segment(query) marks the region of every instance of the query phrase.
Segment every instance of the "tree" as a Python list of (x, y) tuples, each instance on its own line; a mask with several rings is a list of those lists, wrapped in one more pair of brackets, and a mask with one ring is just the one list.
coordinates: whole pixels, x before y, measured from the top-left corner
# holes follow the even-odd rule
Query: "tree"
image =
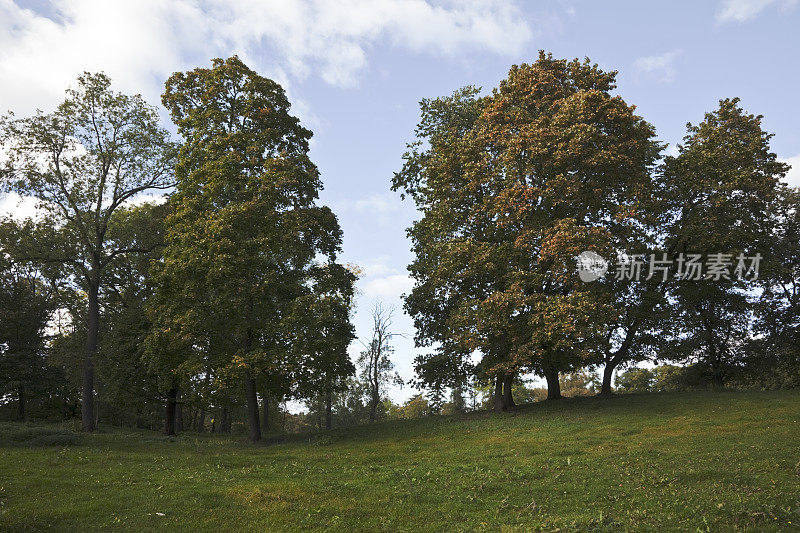
[(758, 281), (762, 291), (755, 303), (755, 317), (754, 330), (756, 337), (749, 342), (744, 360), (744, 376), (737, 381), (765, 388), (794, 387), (800, 385), (800, 294), (800, 189), (780, 186), (776, 198), (767, 214), (772, 220), (774, 228), (767, 250)]
[(393, 308), (386, 308), (379, 302), (374, 305), (372, 312), (372, 318), (373, 322), (372, 337), (368, 342), (361, 342), (366, 347), (359, 356), (358, 362), (361, 367), (361, 378), (367, 385), (369, 404), (369, 423), (375, 423), (378, 407), (385, 394), (385, 388), (390, 384), (402, 385), (403, 381), (397, 373), (393, 372), (394, 366), (390, 357), (393, 352), (390, 339), (398, 334), (391, 331)]
[[(417, 140), (407, 146), (402, 169), (394, 175), (392, 188), (413, 199), (424, 215), (409, 228), (415, 258), (408, 268), (416, 282), (413, 290), (405, 298), (404, 307), (413, 318), (416, 327), (415, 344), (419, 347), (430, 347), (433, 351), (415, 358), (415, 368), (419, 381), (418, 386), (440, 391), (446, 386), (457, 387), (466, 377), (476, 372), (469, 357), (472, 350), (458, 333), (464, 325), (460, 318), (460, 308), (473, 300), (486, 297), (492, 290), (492, 277), (485, 272), (469, 268), (467, 256), (456, 246), (478, 229), (471, 225), (470, 210), (476, 199), (465, 193), (463, 152), (465, 137), (480, 116), (482, 103), (478, 88), (467, 86), (446, 97), (420, 101), (421, 117), (416, 129)], [(502, 382), (503, 376), (496, 377)]]
[(325, 429), (332, 429), (333, 395), (347, 387), (346, 379), (355, 373), (355, 367), (348, 356), (347, 348), (355, 337), (351, 317), (356, 276), (349, 268), (336, 264), (331, 264), (315, 270), (315, 286), (309, 294), (297, 299), (293, 307), (294, 315), (291, 321), (293, 328), (294, 349), (298, 349), (297, 359), (303, 362), (298, 366), (300, 375), (294, 379), (298, 384), (295, 396), (315, 396), (323, 401), (325, 408)]
[(656, 379), (654, 371), (646, 368), (633, 367), (620, 374), (617, 378), (616, 384), (619, 391), (625, 393), (631, 393), (652, 392)]
[(431, 408), (427, 399), (421, 394), (416, 394), (402, 405), (395, 410), (395, 417), (403, 419), (412, 419), (425, 417), (432, 414)]
[[(670, 293), (678, 309), (673, 328), (678, 332), (674, 344), (676, 348), (673, 358), (700, 362), (707, 370), (709, 380), (716, 386), (723, 386), (726, 376), (743, 358), (750, 337), (754, 316), (753, 292), (757, 287), (753, 258), (768, 255), (775, 232), (774, 218), (769, 216), (779, 191), (779, 181), (789, 169), (770, 151), (769, 142), (772, 136), (762, 130), (760, 116), (748, 115), (739, 105), (739, 98), (720, 100), (718, 109), (705, 115), (704, 121), (697, 125), (688, 124), (686, 136), (677, 156), (666, 158), (660, 182), (660, 191), (671, 215), (665, 227), (665, 245), (685, 259), (694, 253), (707, 260), (713, 256), (727, 264), (727, 272), (713, 276), (705, 271), (700, 279), (675, 282)], [(737, 275), (736, 270), (741, 266), (745, 267)]]
[(565, 397), (584, 397), (596, 394), (597, 375), (580, 369), (579, 371), (562, 374), (560, 378), (560, 390)]
[(108, 267), (106, 275), (106, 289), (101, 299), (104, 319), (102, 326), (96, 367), (97, 381), (97, 409), (103, 411), (103, 417), (118, 425), (129, 424), (139, 427), (152, 427), (161, 420), (160, 406), (161, 400), (157, 386), (157, 376), (149, 370), (144, 359), (144, 342), (152, 325), (145, 310), (153, 290), (150, 280), (151, 263), (160, 260), (163, 244), (164, 220), (169, 207), (166, 203), (156, 204), (145, 203), (129, 208), (119, 209), (110, 221), (119, 242), (127, 247), (152, 250), (146, 253), (128, 254), (116, 257)]
[[(601, 338), (597, 346), (598, 361), (603, 367), (600, 394), (609, 396), (612, 392), (612, 381), (615, 370), (621, 366), (654, 359), (666, 349), (667, 337), (664, 332), (672, 318), (671, 314), (674, 310), (668, 297), (667, 284), (662, 284), (657, 276), (649, 280), (611, 279), (601, 285), (609, 291), (614, 303), (614, 307), (619, 310), (606, 324), (607, 334)], [(653, 248), (649, 248), (649, 253), (656, 253)]]
[(424, 216), (410, 231), (418, 258), (410, 268), (416, 283), (406, 305), (422, 328), (421, 335), (432, 343), (451, 336), (458, 348), (450, 352), (461, 355), (478, 351), (483, 356), (477, 370), (495, 380), (499, 408), (508, 407), (514, 374), (531, 371), (546, 377), (550, 399), (560, 398), (558, 373), (574, 370), (589, 363), (605, 330), (602, 318), (619, 312), (609, 295), (595, 286), (577, 281), (574, 258), (586, 249), (606, 257), (630, 240), (649, 187), (651, 169), (660, 151), (652, 127), (618, 96), (612, 96), (616, 72), (605, 72), (589, 62), (557, 60), (542, 52), (535, 63), (511, 67), (509, 75), (491, 95), (479, 100), (470, 89), (440, 103), (433, 113), (423, 106), (423, 119), (417, 131), (418, 138), (429, 141), (429, 150), (414, 149), (407, 155), (403, 170), (395, 176), (394, 188), (402, 189), (414, 199)]
[(22, 266), (10, 264), (0, 271), (0, 395), (12, 391), (16, 393), (19, 418), (24, 421), (27, 417), (27, 402), (34, 394), (47, 391), (48, 366), (46, 355), (47, 345), (45, 335), (45, 329), (55, 306), (54, 290), (38, 271)]
[(684, 390), (690, 387), (691, 374), (692, 369), (673, 365), (663, 364), (652, 369), (654, 381), (652, 389), (657, 392), (670, 392)]
[(464, 392), (466, 387), (468, 384), (462, 383), (455, 386), (451, 389), (450, 401), (444, 405), (442, 412), (446, 414), (463, 413), (467, 411), (467, 404)]
[(59, 262), (87, 294), (86, 336), (82, 383), (82, 426), (85, 431), (94, 431), (94, 360), (98, 347), (101, 315), (100, 298), (106, 287), (106, 272), (111, 262), (119, 256), (148, 251), (144, 249), (117, 246), (110, 222), (115, 212), (140, 193), (171, 188), (173, 184), (174, 145), (169, 140), (168, 132), (159, 126), (158, 112), (139, 96), (130, 96), (112, 91), (110, 79), (103, 74), (85, 73), (54, 112), (20, 119), (9, 116), (0, 120), (0, 142), (7, 157), (0, 179), (4, 190), (35, 198), (43, 215), (40, 226), (46, 230), (42, 239), (27, 243), (26, 258), (39, 263)]
[[(237, 375), (244, 388), (250, 440), (257, 441), (261, 436), (257, 395), (259, 378), (271, 387), (275, 397), (283, 398), (308, 377), (312, 348), (302, 340), (309, 337), (298, 333), (308, 324), (308, 304), (328, 294), (347, 292), (347, 275), (335, 261), (341, 245), (341, 232), (335, 215), (326, 207), (315, 205), (321, 185), (318, 171), (308, 156), (310, 131), (301, 126), (298, 119), (289, 114), (290, 105), (280, 85), (255, 73), (236, 57), (213, 60), (211, 68), (199, 68), (169, 77), (162, 100), (184, 140), (176, 169), (177, 185), (167, 223), (165, 256), (156, 273), (157, 293), (152, 312), (156, 325), (151, 341), (153, 355), (165, 376), (174, 378), (210, 371), (220, 375)], [(327, 283), (332, 289), (315, 290)]]
[[(369, 396), (366, 383), (355, 377), (348, 377), (338, 389), (333, 390), (330, 396), (331, 402), (330, 416), (331, 420), (331, 426), (342, 427), (365, 424), (369, 422)], [(327, 424), (328, 407), (327, 402), (329, 396), (324, 391), (320, 391), (316, 394), (311, 394), (307, 396), (304, 403), (308, 411), (307, 418), (319, 429), (325, 428)], [(385, 408), (386, 402), (382, 402), (376, 414), (376, 419), (384, 415), (382, 408)]]

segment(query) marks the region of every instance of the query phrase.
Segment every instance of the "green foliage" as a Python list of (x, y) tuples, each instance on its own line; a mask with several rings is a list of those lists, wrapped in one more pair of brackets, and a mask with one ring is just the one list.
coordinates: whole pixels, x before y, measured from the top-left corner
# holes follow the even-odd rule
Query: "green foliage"
[(391, 418), (408, 419), (420, 418), (433, 414), (429, 403), (423, 394), (416, 394), (402, 405), (395, 408), (390, 412)]
[(762, 280), (759, 284), (763, 290), (755, 305), (755, 319), (754, 330), (759, 336), (747, 344), (741, 368), (734, 375), (735, 387), (786, 388), (800, 386), (800, 313), (800, 189), (787, 187), (778, 190), (777, 199), (771, 204), (769, 214), (774, 224), (772, 235), (768, 241), (767, 258), (762, 268)]
[[(512, 383), (512, 396), (516, 404), (520, 406), (544, 400), (548, 394), (546, 388), (534, 387), (530, 381), (516, 377)], [(480, 399), (478, 406), (478, 410), (492, 410), (493, 406), (495, 387), (494, 383), (482, 382), (477, 385), (475, 389)]]
[(162, 99), (184, 139), (176, 169), (177, 189), (171, 200), (172, 210), (167, 219), (166, 249), (154, 276), (158, 288), (151, 312), (155, 327), (148, 341), (152, 369), (164, 378), (164, 389), (174, 389), (181, 380), (203, 373), (221, 380), (244, 379), (252, 439), (258, 440), (256, 389), (259, 382), (275, 398), (287, 397), (325, 383), (331, 386), (353, 371), (345, 350), (353, 335), (349, 317), (355, 275), (335, 260), (341, 246), (341, 231), (331, 210), (316, 204), (321, 184), (318, 171), (308, 156), (310, 134), (289, 111), (289, 103), (281, 86), (249, 69), (236, 57), (214, 60), (212, 66), (170, 76)]
[(655, 392), (671, 392), (684, 390), (688, 390), (695, 387), (696, 383), (693, 383), (694, 368), (690, 368), (664, 364), (656, 367), (652, 369), (653, 380), (652, 389)]
[(633, 393), (652, 392), (655, 382), (655, 376), (653, 370), (646, 368), (633, 367), (618, 375), (616, 379), (616, 386), (618, 391), (624, 393)]
[(0, 398), (10, 395), (16, 396), (19, 418), (27, 418), (26, 404), (31, 400), (47, 395), (47, 381), (56, 380), (55, 369), (50, 366), (48, 359), (45, 330), (56, 305), (54, 290), (47, 280), (35, 269), (9, 265), (0, 271)]
[(512, 387), (512, 395), (515, 401), (519, 405), (524, 405), (539, 401), (546, 399), (547, 393), (546, 388), (536, 387), (532, 387), (529, 383), (515, 382)]
[(592, 396), (598, 392), (597, 381), (597, 375), (583, 370), (581, 371), (567, 373), (560, 376), (560, 384), (561, 394), (566, 397), (581, 397)]
[(0, 189), (35, 198), (42, 217), (37, 221), (27, 220), (11, 239), (2, 237), (2, 253), (36, 265), (59, 265), (60, 277), (86, 292), (85, 312), (78, 313), (86, 320), (86, 339), (82, 387), (82, 416), (84, 430), (94, 430), (94, 360), (97, 351), (101, 317), (99, 298), (106, 289), (106, 275), (112, 263), (123, 256), (151, 250), (149, 242), (145, 248), (125, 246), (125, 237), (113, 220), (116, 214), (139, 193), (172, 187), (175, 146), (170, 140), (168, 132), (160, 126), (157, 110), (146, 104), (140, 96), (130, 96), (112, 91), (110, 79), (103, 74), (84, 73), (54, 112), (46, 114), (39, 111), (33, 116), (17, 120), (13, 115), (0, 119), (0, 147), (6, 156), (0, 173)]
[[(336, 428), (367, 424), (370, 416), (369, 388), (367, 382), (349, 376), (340, 387), (332, 392), (332, 427)], [(324, 421), (326, 405), (325, 391), (320, 391), (305, 400), (305, 405), (308, 411), (303, 417), (308, 421), (306, 427), (311, 428), (322, 429), (326, 426)], [(376, 409), (375, 418), (383, 421), (387, 415), (387, 405), (392, 403), (386, 400), (379, 403)]]
[[(720, 101), (718, 109), (708, 114), (699, 125), (687, 124), (687, 134), (677, 156), (666, 158), (659, 185), (669, 216), (664, 227), (666, 248), (674, 254), (728, 254), (732, 257), (762, 255), (769, 262), (776, 221), (770, 214), (784, 186), (778, 181), (788, 170), (788, 166), (778, 160), (768, 144), (772, 136), (761, 128), (762, 117), (746, 113), (735, 98)], [(711, 382), (720, 387), (744, 356), (754, 319), (753, 294), (759, 285), (750, 278), (731, 275), (730, 279), (709, 279), (675, 282), (669, 291), (677, 310), (673, 319), (674, 337), (670, 346), (673, 359), (703, 362), (709, 370)]]
[(703, 362), (686, 366), (662, 365), (651, 368), (631, 367), (617, 376), (616, 382), (617, 392), (628, 393), (659, 392), (671, 392), (707, 389), (713, 377), (713, 371)]
[(138, 247), (145, 249), (144, 243), (152, 243), (152, 251), (119, 257), (109, 266), (107, 277), (108, 289), (103, 296), (102, 303), (105, 313), (101, 331), (97, 363), (99, 407), (105, 422), (117, 425), (135, 425), (153, 428), (160, 426), (163, 413), (163, 399), (159, 392), (157, 376), (149, 370), (143, 358), (145, 340), (152, 326), (144, 308), (152, 295), (150, 280), (150, 264), (160, 259), (164, 232), (164, 220), (169, 208), (168, 204), (143, 204), (135, 207), (119, 210), (111, 219), (121, 240), (130, 248)]

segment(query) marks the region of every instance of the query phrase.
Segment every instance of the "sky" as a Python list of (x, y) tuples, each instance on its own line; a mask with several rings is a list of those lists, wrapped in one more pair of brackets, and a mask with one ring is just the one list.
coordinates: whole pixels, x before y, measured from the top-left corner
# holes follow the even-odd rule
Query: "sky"
[[(390, 190), (391, 177), (401, 166), (406, 144), (412, 141), (421, 99), (447, 95), (465, 85), (477, 85), (487, 93), (504, 79), (511, 65), (535, 61), (540, 49), (560, 58), (588, 58), (605, 69), (619, 71), (617, 92), (656, 128), (659, 138), (673, 151), (685, 133), (687, 122), (698, 123), (722, 98), (739, 96), (746, 111), (764, 116), (764, 129), (775, 134), (771, 146), (781, 159), (795, 165), (786, 180), (800, 186), (800, 105), (796, 102), (800, 80), (800, 0), (697, 0), (668, 2), (547, 0), (524, 2), (489, 0), (444, 1), (422, 0), (113, 0), (0, 0), (0, 114), (10, 110), (23, 117), (38, 108), (48, 111), (63, 98), (63, 92), (82, 71), (106, 71), (118, 91), (141, 94), (153, 105), (159, 104), (165, 80), (172, 72), (210, 65), (211, 58), (238, 54), (252, 69), (284, 85), (296, 115), (314, 133), (310, 155), (321, 171), (324, 187), (320, 201), (336, 212), (344, 233), (342, 260), (363, 267), (355, 320), (358, 338), (370, 336), (370, 308), (378, 301), (395, 308), (395, 367), (405, 380), (413, 379), (414, 323), (403, 313), (401, 296), (413, 287), (405, 266), (413, 259), (405, 230), (416, 217), (415, 207)], [(23, 217), (32, 211), (29, 200), (0, 196), (0, 211)], [(390, 391), (394, 401), (402, 401), (416, 392), (410, 385)], [(174, 131), (162, 107), (164, 125)], [(351, 353), (355, 357), (361, 344), (353, 343)]]

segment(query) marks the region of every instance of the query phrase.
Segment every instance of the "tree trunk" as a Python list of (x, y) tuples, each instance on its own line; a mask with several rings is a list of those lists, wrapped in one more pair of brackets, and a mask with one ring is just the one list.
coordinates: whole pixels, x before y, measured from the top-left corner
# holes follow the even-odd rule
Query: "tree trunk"
[(513, 399), (512, 390), (512, 385), (514, 377), (514, 373), (509, 373), (504, 376), (503, 385), (503, 402), (505, 410), (510, 410), (515, 409), (516, 405)]
[(24, 385), (20, 385), (18, 391), (18, 415), (20, 420), (26, 420), (27, 413), (26, 412), (26, 393)]
[[(379, 348), (377, 349), (377, 353), (373, 353), (371, 357), (373, 358), (370, 363), (372, 369), (371, 390), (371, 397), (369, 423), (371, 424), (375, 422), (376, 416), (377, 406), (380, 400), (380, 395), (379, 384), (380, 386), (378, 367), (380, 359), (380, 348), (383, 344), (378, 344)], [(383, 341), (379, 340), (378, 342), (380, 343)]]
[(85, 348), (82, 381), (82, 401), (81, 414), (83, 431), (90, 432), (96, 430), (94, 403), (94, 357), (98, 347), (99, 329), (99, 282), (91, 283), (88, 292), (88, 304), (87, 337)]
[(713, 387), (719, 389), (724, 388), (724, 372), (722, 369), (722, 364), (716, 360), (712, 362), (712, 383)]
[[(261, 440), (261, 431), (259, 421), (259, 409), (255, 378), (251, 375), (251, 370), (248, 369), (245, 374), (245, 387), (247, 416), (249, 428), (249, 439), (254, 443)], [(252, 326), (248, 325), (246, 332), (244, 351), (249, 353), (253, 345), (253, 331)], [(254, 304), (252, 296), (248, 299), (247, 320), (249, 324), (253, 324), (253, 312)]]
[(505, 405), (503, 393), (503, 379), (500, 375), (495, 378), (495, 389), (493, 397), (494, 406), (494, 410), (499, 413), (500, 412), (505, 411)]
[(206, 412), (202, 407), (199, 411), (196, 430), (197, 432), (202, 433), (205, 431), (205, 418)]
[(370, 402), (369, 424), (375, 423), (376, 417), (377, 407), (380, 400), (377, 390), (373, 390), (372, 395)]
[(248, 372), (245, 376), (245, 386), (247, 410), (247, 415), (249, 427), (249, 439), (253, 442), (257, 442), (261, 440), (261, 433), (259, 421), (259, 410), (255, 379)]
[(602, 381), (600, 393), (602, 395), (611, 395), (612, 393), (611, 384), (614, 371), (617, 365), (612, 359), (607, 362), (604, 368)]
[(165, 431), (166, 435), (176, 435), (176, 430), (175, 425), (178, 389), (174, 387), (168, 391), (165, 414)]
[(224, 434), (229, 434), (231, 429), (230, 411), (226, 406), (222, 410), (220, 424), (220, 432)]
[(176, 433), (180, 433), (183, 432), (184, 423), (183, 422), (183, 404), (179, 401), (181, 394), (179, 389), (178, 394), (176, 398), (177, 405), (176, 406), (175, 429)]
[(709, 345), (711, 357), (712, 384), (714, 388), (724, 388), (724, 372), (722, 368), (722, 363), (716, 343), (710, 341)]
[(330, 430), (332, 427), (332, 392), (330, 388), (326, 389), (325, 406), (325, 429)]
[(461, 413), (465, 411), (465, 401), (463, 389), (463, 384), (459, 383), (453, 387), (451, 396), (452, 398), (453, 410), (457, 413)]
[(225, 420), (225, 424), (224, 431), (227, 435), (231, 433), (232, 423), (233, 414), (230, 408), (226, 407), (224, 410), (224, 414), (226, 415)]
[(269, 396), (266, 392), (262, 394), (262, 432), (268, 432), (270, 427), (269, 422)]
[(547, 392), (547, 400), (553, 400), (562, 398), (560, 390), (559, 378), (559, 374), (557, 370), (547, 370), (544, 372), (547, 383), (548, 394)]
[(612, 394), (611, 383), (614, 371), (620, 363), (627, 359), (638, 328), (639, 320), (636, 319), (626, 333), (625, 339), (620, 347), (617, 351), (607, 355), (607, 362), (604, 368), (603, 378), (600, 395), (608, 395)]
[(369, 423), (371, 424), (375, 422), (376, 414), (377, 403), (372, 398), (370, 401), (369, 419)]

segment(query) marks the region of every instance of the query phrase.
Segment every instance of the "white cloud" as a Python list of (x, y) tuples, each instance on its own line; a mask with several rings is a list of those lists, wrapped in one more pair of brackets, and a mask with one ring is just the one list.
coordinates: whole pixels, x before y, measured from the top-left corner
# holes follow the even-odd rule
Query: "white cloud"
[[(200, 10), (183, 2), (167, 3), (154, 0), (107, 2), (100, 0), (68, 0), (53, 6), (56, 16), (52, 19), (20, 7), (9, 0), (0, 0), (0, 73), (0, 101), (16, 110), (50, 106), (60, 99), (65, 88), (84, 70), (103, 70), (110, 74), (118, 87), (130, 92), (142, 92), (152, 101), (156, 101), (165, 77), (175, 68), (182, 66), (181, 56), (187, 52), (194, 27), (202, 33), (204, 21)], [(206, 47), (202, 56), (208, 56), (207, 39), (195, 34), (199, 46)]]
[(637, 79), (653, 81), (660, 83), (667, 83), (674, 80), (676, 72), (674, 65), (674, 61), (679, 56), (680, 51), (672, 51), (659, 55), (641, 57), (635, 60), (633, 65)]
[(736, 22), (740, 23), (746, 21), (755, 17), (768, 7), (775, 6), (783, 10), (787, 10), (795, 6), (799, 0), (723, 0), (722, 4), (717, 14), (717, 19), (718, 23)]
[(377, 193), (363, 198), (334, 201), (334, 205), (339, 209), (370, 213), (379, 212), (398, 212), (404, 210), (404, 205), (397, 195), (393, 196), (388, 193), (381, 194)]
[(37, 209), (37, 200), (31, 197), (24, 197), (12, 192), (4, 195), (0, 195), (0, 216), (10, 215), (15, 220), (20, 221), (29, 218), (39, 219), (43, 213)]
[(407, 274), (394, 274), (386, 276), (372, 279), (365, 282), (362, 290), (364, 295), (368, 301), (381, 300), (393, 301), (400, 298), (401, 295), (409, 293), (414, 283), (413, 279)]
[(785, 159), (784, 162), (788, 163), (792, 167), (784, 179), (789, 185), (796, 187), (800, 187), (800, 154), (796, 155), (796, 156)]
[(391, 265), (391, 256), (384, 255), (373, 258), (360, 265), (364, 273), (358, 282), (359, 300), (368, 302), (383, 301), (393, 305), (400, 305), (401, 295), (409, 293), (414, 283), (404, 268), (398, 268)]
[[(359, 73), (367, 67), (372, 46), (382, 43), (414, 52), (444, 56), (467, 55), (481, 50), (497, 54), (515, 54), (533, 34), (516, 7), (497, 0), (448, 1), (437, 4), (423, 0), (297, 0), (177, 0), (169, 2), (155, 0), (57, 0), (47, 5), (47, 13), (24, 8), (11, 0), (0, 0), (0, 114), (12, 109), (19, 115), (29, 114), (36, 108), (50, 109), (62, 99), (64, 91), (82, 71), (104, 71), (112, 77), (115, 89), (130, 93), (141, 93), (150, 103), (159, 103), (164, 81), (172, 72), (209, 64), (211, 57), (225, 57), (236, 53), (253, 68), (281, 83), (287, 90), (295, 112), (312, 129), (320, 122), (308, 103), (292, 94), (292, 81), (317, 75), (331, 85), (344, 86), (356, 83)], [(385, 223), (389, 212), (395, 212), (400, 203), (386, 195), (348, 202), (347, 207), (361, 212), (374, 211), (380, 223)]]
[(158, 205), (166, 202), (168, 195), (166, 192), (148, 192), (144, 193), (141, 193), (133, 197), (124, 204), (131, 207), (142, 205), (146, 203)]
[(354, 85), (360, 72), (368, 65), (371, 48), (380, 42), (415, 52), (447, 56), (484, 51), (497, 54), (517, 54), (533, 35), (517, 7), (497, 0), (448, 1), (436, 4), (423, 0), (297, 0), (177, 0), (165, 3), (159, 0), (63, 0), (52, 3), (49, 16), (17, 5), (11, 0), (0, 0), (0, 103), (16, 110), (30, 112), (34, 107), (55, 104), (79, 72), (105, 70), (122, 90), (141, 92), (151, 101), (157, 102), (165, 79), (173, 71), (208, 64), (208, 58), (236, 53), (255, 68), (282, 83), (315, 75), (336, 86)]
[(410, 222), (416, 214), (416, 210), (411, 203), (402, 201), (398, 195), (390, 193), (376, 193), (366, 197), (331, 201), (327, 203), (339, 216), (344, 216), (350, 213), (357, 213), (363, 216), (369, 216), (373, 222), (382, 226), (393, 225)]
[(375, 277), (384, 276), (397, 273), (397, 269), (391, 268), (385, 263), (391, 259), (387, 256), (384, 256), (375, 261), (362, 266), (365, 277)]
[(665, 153), (667, 156), (676, 157), (678, 156), (680, 152), (677, 144), (671, 144), (666, 148)]

